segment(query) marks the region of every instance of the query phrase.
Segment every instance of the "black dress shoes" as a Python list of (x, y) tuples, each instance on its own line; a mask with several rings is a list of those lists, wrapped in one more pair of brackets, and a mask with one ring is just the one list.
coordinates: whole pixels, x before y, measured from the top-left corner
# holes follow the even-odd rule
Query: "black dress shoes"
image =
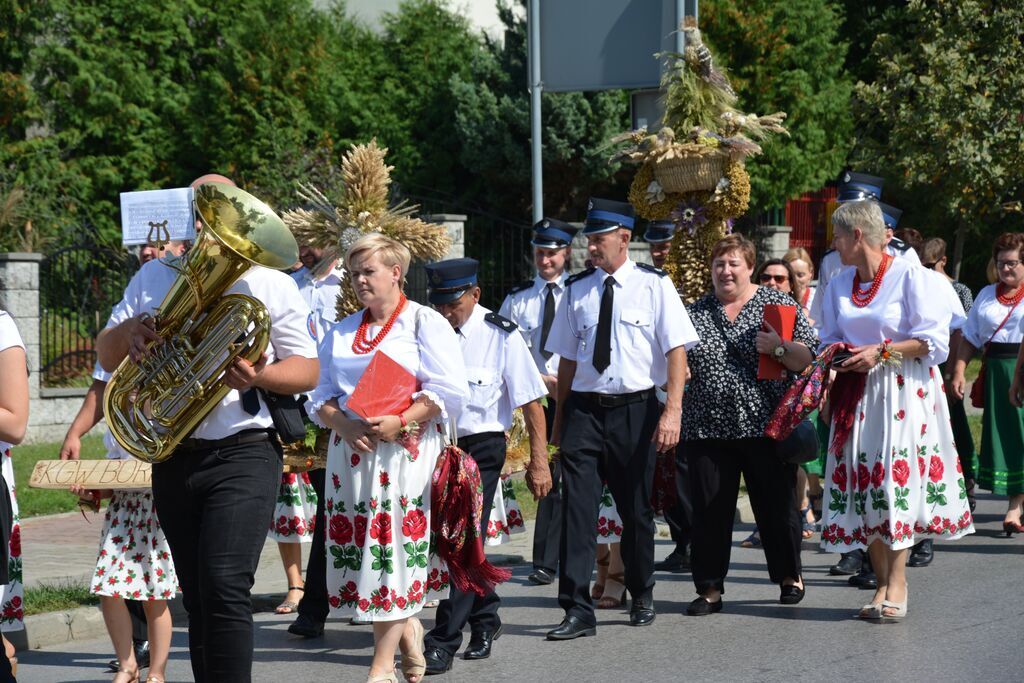
[(686, 548), (680, 549), (677, 548), (662, 561), (655, 564), (653, 569), (656, 571), (679, 573), (687, 571), (691, 568), (690, 554)]
[(693, 616), (704, 616), (716, 613), (721, 612), (723, 608), (723, 601), (721, 597), (715, 602), (710, 602), (702, 596), (692, 601), (688, 606), (686, 610), (687, 614)]
[[(148, 668), (150, 664), (150, 649), (148, 640), (143, 640), (133, 639), (133, 647), (137, 666), (139, 669)], [(111, 673), (120, 671), (120, 663), (116, 658), (107, 663)]]
[(313, 638), (323, 636), (325, 626), (323, 622), (318, 622), (306, 615), (299, 614), (295, 621), (287, 628), (288, 632), (305, 638)]
[(548, 585), (552, 584), (554, 580), (554, 573), (544, 568), (535, 568), (533, 572), (528, 576), (528, 580), (535, 585)]
[(839, 562), (830, 568), (829, 573), (835, 576), (857, 574), (862, 568), (864, 557), (863, 551), (858, 549), (847, 553), (843, 553)]
[(468, 646), (463, 655), (465, 660), (474, 660), (485, 659), (491, 656), (492, 643), (498, 639), (502, 633), (502, 627), (500, 624), (495, 631), (487, 631), (473, 632)]
[(800, 603), (805, 595), (805, 588), (799, 587), (795, 585), (782, 585), (780, 592), (779, 604), (792, 605)]
[(863, 568), (855, 575), (850, 577), (848, 581), (849, 585), (865, 590), (874, 590), (878, 588), (877, 577), (872, 568)]
[(592, 636), (596, 635), (596, 625), (587, 624), (574, 616), (566, 616), (559, 626), (547, 633), (546, 638), (549, 640), (571, 640), (579, 637)]
[(656, 615), (653, 602), (653, 598), (648, 597), (644, 598), (633, 598), (630, 610), (630, 626), (645, 626), (654, 622)]
[(427, 647), (424, 652), (424, 656), (426, 663), (425, 675), (433, 675), (442, 674), (448, 671), (452, 668), (453, 656), (437, 647)]
[(928, 566), (932, 561), (934, 557), (932, 540), (923, 540), (914, 546), (907, 561), (907, 565), (911, 567), (921, 567)]

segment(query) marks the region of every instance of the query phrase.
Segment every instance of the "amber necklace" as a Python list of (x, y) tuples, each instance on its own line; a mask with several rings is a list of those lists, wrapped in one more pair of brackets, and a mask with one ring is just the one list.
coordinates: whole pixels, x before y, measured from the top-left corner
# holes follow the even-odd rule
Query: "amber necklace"
[(1019, 286), (1016, 291), (1016, 293), (1011, 295), (1001, 294), (1000, 290), (1006, 290), (1005, 284), (1001, 283), (997, 287), (996, 292), (999, 303), (1005, 306), (1016, 306), (1024, 297), (1024, 286)]
[(878, 269), (872, 281), (870, 288), (865, 292), (860, 291), (861, 282), (859, 271), (855, 273), (852, 290), (852, 302), (858, 307), (863, 308), (870, 304), (877, 294), (881, 286), (884, 276), (893, 257), (886, 253), (884, 253)]
[(371, 317), (369, 309), (364, 311), (361, 323), (357, 330), (352, 346), (353, 353), (364, 355), (373, 351), (384, 339), (392, 328), (407, 300), (403, 292), (399, 299), (398, 304), (381, 329), (372, 340), (367, 340)]

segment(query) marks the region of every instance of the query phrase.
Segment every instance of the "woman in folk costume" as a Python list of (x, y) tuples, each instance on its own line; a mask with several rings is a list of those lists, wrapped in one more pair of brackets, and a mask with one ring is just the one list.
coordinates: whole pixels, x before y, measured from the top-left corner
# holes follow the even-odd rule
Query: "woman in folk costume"
[(826, 505), (822, 522), (822, 546), (836, 553), (866, 546), (879, 581), (873, 600), (858, 612), (863, 619), (899, 620), (907, 615), (908, 593), (905, 570), (908, 551), (921, 537), (955, 539), (974, 531), (938, 366), (947, 356), (952, 309), (946, 298), (936, 298), (930, 272), (884, 253), (885, 228), (880, 207), (873, 200), (843, 203), (832, 216), (836, 247), (846, 268), (833, 280), (824, 295), (821, 346), (844, 343), (853, 355), (832, 365), (839, 373), (831, 388), (832, 426), (826, 473)]
[(1021, 522), (1024, 505), (1024, 411), (1019, 407), (1018, 390), (1011, 391), (1011, 386), (1020, 387), (1020, 375), (1014, 372), (1022, 339), (1024, 318), (1024, 233), (1005, 233), (995, 240), (992, 251), (998, 277), (997, 282), (980, 290), (969, 314), (953, 370), (952, 390), (957, 397), (963, 398), (966, 381), (964, 376), (967, 363), (979, 350), (983, 352), (983, 371), (976, 381), (970, 398), (978, 397), (984, 407), (981, 444), (976, 482), (979, 487), (1007, 497), (1008, 505), (1002, 527), (1007, 536), (1024, 532)]
[[(449, 574), (441, 559), (431, 553), (431, 481), (450, 415), (469, 397), (465, 371), (454, 330), (437, 312), (406, 299), (402, 290), (411, 252), (400, 243), (377, 233), (358, 238), (345, 254), (345, 266), (363, 310), (350, 315), (331, 328), (320, 347), (321, 378), (307, 405), (313, 420), (333, 430), (328, 453), (325, 509), (327, 518), (327, 584), (332, 617), (357, 617), (373, 622), (375, 648), (368, 681), (393, 682), (395, 649), (402, 650), (402, 671), (408, 681), (419, 681), (424, 673), (423, 630), (416, 616), (428, 599), (448, 596)], [(411, 406), (397, 414), (359, 419), (346, 404), (376, 353), (384, 353), (414, 376), (419, 387), (410, 397)]]
[(297, 611), (300, 596), (305, 589), (301, 572), (301, 544), (311, 542), (317, 522), (316, 513), (318, 497), (307, 472), (285, 471), (282, 475), (273, 517), (270, 522), (268, 537), (277, 542), (284, 566), (288, 585), (288, 592), (285, 598), (275, 611), (278, 614), (291, 614)]

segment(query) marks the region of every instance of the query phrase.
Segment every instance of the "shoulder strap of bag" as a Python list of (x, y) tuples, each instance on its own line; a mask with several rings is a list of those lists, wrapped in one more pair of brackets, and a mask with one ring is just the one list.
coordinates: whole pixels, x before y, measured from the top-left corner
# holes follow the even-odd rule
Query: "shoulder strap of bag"
[(742, 365), (746, 362), (741, 350), (737, 347), (729, 337), (725, 328), (717, 314), (717, 310), (712, 310), (711, 315), (712, 321), (722, 336), (728, 351), (734, 358), (738, 362)]
[(1020, 302), (1019, 300), (1012, 306), (1010, 310), (999, 325), (993, 332), (989, 339), (988, 339), (983, 347), (986, 351), (988, 346), (992, 341), (996, 335), (1005, 325), (1008, 321), (1012, 315), (1015, 309)]

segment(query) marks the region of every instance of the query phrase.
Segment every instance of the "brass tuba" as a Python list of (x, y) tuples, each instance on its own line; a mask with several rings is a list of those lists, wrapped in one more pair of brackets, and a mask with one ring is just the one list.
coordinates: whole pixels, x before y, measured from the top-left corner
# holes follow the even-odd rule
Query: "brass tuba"
[(241, 189), (222, 183), (205, 183), (195, 190), (195, 211), (201, 227), (193, 248), (181, 260), (169, 262), (179, 273), (156, 313), (155, 326), (163, 341), (149, 350), (149, 354), (137, 364), (126, 358), (111, 376), (104, 397), (104, 411), (108, 427), (119, 444), (134, 457), (149, 463), (166, 461), (180, 442), (191, 433), (231, 389), (222, 382), (225, 371), (239, 357), (256, 363), (269, 342), (270, 316), (263, 303), (245, 294), (222, 294), (254, 264), (282, 270), (297, 262), (298, 250), (294, 237), (273, 209)]

